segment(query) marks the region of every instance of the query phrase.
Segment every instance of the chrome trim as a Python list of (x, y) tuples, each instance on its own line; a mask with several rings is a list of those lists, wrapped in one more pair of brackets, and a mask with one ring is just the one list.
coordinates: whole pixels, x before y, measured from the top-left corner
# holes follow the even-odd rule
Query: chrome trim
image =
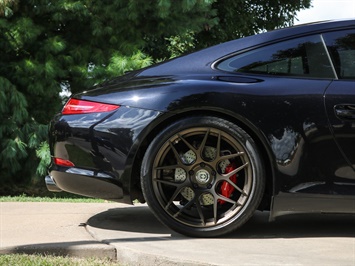
[(52, 178), (52, 177), (48, 175), (45, 177), (45, 181), (47, 189), (52, 192), (61, 192), (62, 190), (58, 187), (57, 186), (55, 182)]

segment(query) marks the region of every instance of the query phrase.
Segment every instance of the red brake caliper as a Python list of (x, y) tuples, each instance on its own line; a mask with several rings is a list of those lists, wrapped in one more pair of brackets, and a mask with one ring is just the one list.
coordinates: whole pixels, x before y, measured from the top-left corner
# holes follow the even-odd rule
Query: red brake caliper
[[(221, 191), (220, 191), (223, 196), (227, 198), (230, 198), (235, 189), (229, 182), (225, 181), (224, 180), (221, 186)], [(225, 174), (227, 174), (231, 172), (236, 169), (236, 167), (235, 163), (231, 163), (226, 167), (224, 175)], [(230, 177), (231, 182), (235, 183), (236, 185), (237, 179), (237, 174), (235, 174)], [(221, 204), (224, 204), (225, 202), (224, 200), (220, 200), (219, 198), (218, 202)]]

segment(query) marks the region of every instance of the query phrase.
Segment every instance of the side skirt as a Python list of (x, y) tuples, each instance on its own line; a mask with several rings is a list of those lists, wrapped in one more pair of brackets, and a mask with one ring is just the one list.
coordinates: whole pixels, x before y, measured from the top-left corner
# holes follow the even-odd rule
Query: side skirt
[(269, 220), (272, 221), (279, 216), (298, 213), (344, 213), (355, 214), (355, 196), (333, 195), (305, 194), (306, 193), (281, 193), (273, 197)]

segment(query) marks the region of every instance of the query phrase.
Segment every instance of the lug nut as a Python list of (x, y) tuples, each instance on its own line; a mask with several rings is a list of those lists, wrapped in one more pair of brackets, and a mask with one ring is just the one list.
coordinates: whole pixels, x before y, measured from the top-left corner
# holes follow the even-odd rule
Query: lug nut
[(200, 165), (202, 168), (205, 167), (205, 163), (201, 162), (203, 163), (200, 163)]

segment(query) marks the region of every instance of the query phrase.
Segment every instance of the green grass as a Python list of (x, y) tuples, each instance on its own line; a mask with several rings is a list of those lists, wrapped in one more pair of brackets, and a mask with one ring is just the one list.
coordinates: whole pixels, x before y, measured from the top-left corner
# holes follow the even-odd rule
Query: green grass
[(86, 198), (72, 197), (74, 198), (68, 197), (64, 198), (60, 197), (48, 197), (28, 196), (24, 194), (23, 194), (19, 196), (1, 196), (0, 198), (0, 202), (62, 202), (83, 203), (100, 203), (109, 202), (101, 199), (90, 198)]
[(64, 257), (45, 255), (47, 256), (38, 255), (14, 254), (8, 255), (0, 255), (0, 265), (9, 266), (100, 266), (104, 265), (111, 266), (117, 266), (122, 265), (117, 262), (111, 261), (107, 259), (106, 260), (102, 259), (97, 259), (93, 258), (87, 259), (80, 258)]

